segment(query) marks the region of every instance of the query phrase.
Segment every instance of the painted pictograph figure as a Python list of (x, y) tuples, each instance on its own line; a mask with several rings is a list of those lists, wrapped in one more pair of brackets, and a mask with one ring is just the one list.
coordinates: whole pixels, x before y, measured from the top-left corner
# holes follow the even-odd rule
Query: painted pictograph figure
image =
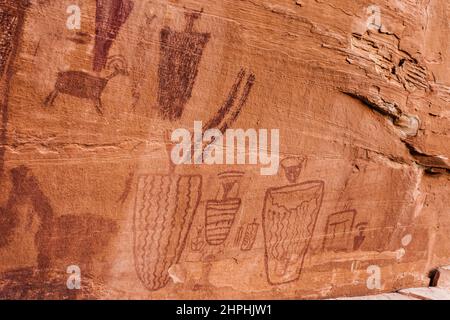
[(248, 251), (252, 249), (255, 242), (258, 231), (260, 225), (256, 222), (256, 218), (252, 223), (247, 224), (245, 230), (242, 242), (240, 247), (241, 251)]
[[(254, 73), (249, 73), (246, 80), (245, 85), (243, 85), (243, 81), (248, 72), (242, 67), (236, 77), (235, 81), (230, 90), (229, 93), (224, 102), (218, 110), (208, 122), (203, 126), (202, 131), (205, 132), (211, 129), (218, 129), (223, 135), (226, 130), (232, 126), (241, 113), (248, 99), (256, 79)], [(215, 141), (210, 142), (202, 142), (202, 146), (204, 150), (213, 145)], [(192, 147), (191, 153), (186, 155), (186, 159), (191, 157), (195, 150)]]
[[(224, 253), (224, 248), (228, 245), (227, 241), (238, 214), (241, 208), (242, 201), (239, 195), (240, 191), (240, 184), (245, 172), (235, 171), (227, 171), (217, 175), (221, 184), (215, 200), (208, 200), (206, 204), (205, 219), (205, 237), (207, 245), (204, 251), (202, 261), (202, 277), (197, 287), (210, 288), (209, 276), (214, 262), (218, 260)], [(238, 246), (240, 241), (240, 235), (233, 239), (231, 245)], [(242, 234), (242, 226), (239, 233)]]
[(153, 291), (166, 286), (170, 279), (168, 271), (170, 267), (178, 262), (185, 247), (187, 236), (191, 228), (192, 222), (200, 201), (201, 195), (202, 177), (198, 175), (173, 175), (143, 175), (138, 178), (138, 183), (135, 207), (134, 224), (134, 255), (136, 272), (140, 280), (147, 289)]
[(161, 42), (160, 55), (160, 60), (158, 74), (159, 80), (158, 101), (160, 114), (163, 119), (176, 120), (181, 117), (185, 106), (191, 97), (192, 92), (198, 72), (198, 68), (205, 48), (210, 38), (210, 33), (202, 33), (194, 31), (195, 20), (199, 19), (202, 12), (190, 11), (185, 13), (187, 23), (184, 31), (174, 31), (169, 27), (165, 27), (161, 30), (160, 37)]
[[(203, 131), (215, 128), (219, 129), (222, 133), (232, 126), (240, 114), (243, 108), (246, 103), (256, 79), (255, 75), (250, 72), (247, 77), (245, 85), (242, 85), (244, 79), (248, 72), (243, 68), (241, 68), (229, 93), (223, 104), (212, 118), (204, 125)], [(236, 101), (240, 92), (240, 97), (237, 103)]]
[(329, 215), (327, 221), (325, 236), (323, 244), (323, 250), (326, 251), (335, 251), (333, 252), (347, 251), (351, 250), (353, 246), (352, 239), (352, 234), (354, 221), (357, 213), (356, 210), (347, 210), (345, 211), (337, 212)]
[(286, 179), (291, 183), (296, 183), (300, 175), (301, 171), (303, 167), (306, 162), (306, 157), (287, 157), (281, 161), (281, 165), (284, 171)]
[(238, 195), (239, 191), (239, 181), (245, 173), (233, 171), (218, 174), (221, 181), (221, 187), (216, 200), (208, 200), (206, 205), (205, 228), (206, 240), (208, 244), (216, 246), (224, 243), (228, 237), (233, 224), (241, 206), (241, 200)]
[(303, 265), (304, 259), (309, 247), (323, 199), (324, 185), (324, 181), (309, 181), (303, 183), (290, 185), (278, 188), (272, 188), (266, 191), (263, 213), (263, 225), (265, 244), (265, 263), (268, 282), (273, 285), (295, 281), (299, 278)]
[(204, 234), (204, 228), (202, 227), (196, 227), (195, 235), (191, 238), (190, 245), (191, 251), (194, 252), (201, 252), (204, 247), (205, 247)]
[(309, 247), (323, 200), (324, 186), (324, 181), (310, 181), (296, 184), (306, 159), (305, 157), (287, 157), (281, 161), (281, 165), (284, 170), (285, 176), (290, 185), (268, 189), (265, 196), (262, 219), (265, 247), (265, 264), (268, 283), (274, 285), (292, 282), (298, 280), (303, 266), (304, 259)]
[(95, 72), (99, 72), (107, 65), (109, 51), (122, 26), (127, 20), (134, 7), (133, 1), (129, 0), (96, 0), (96, 10), (95, 41), (94, 50), (93, 69)]
[(233, 244), (234, 247), (239, 247), (239, 246), (241, 242), (244, 230), (244, 228), (242, 224), (238, 229), (235, 236)]
[(127, 75), (126, 64), (122, 56), (112, 56), (107, 68), (111, 70), (111, 74), (104, 78), (92, 75), (83, 71), (72, 71), (60, 72), (58, 74), (54, 90), (50, 94), (46, 99), (44, 103), (45, 106), (49, 107), (53, 105), (55, 100), (60, 93), (80, 98), (91, 100), (94, 104), (97, 112), (101, 115), (103, 115), (103, 108), (101, 98), (102, 94), (110, 80), (119, 75)]
[[(109, 57), (109, 51), (121, 28), (128, 18), (134, 6), (133, 2), (129, 0), (96, 0), (96, 29), (94, 49), (93, 67), (94, 75), (84, 71), (63, 71), (58, 73), (54, 89), (44, 101), (44, 105), (48, 107), (52, 106), (59, 93), (61, 93), (80, 98), (91, 100), (94, 104), (99, 115), (103, 115), (103, 109), (101, 100), (101, 96), (107, 85), (110, 80), (119, 75), (128, 75), (127, 64), (123, 56), (117, 55)], [(105, 77), (100, 76), (100, 72), (106, 68), (111, 73)]]

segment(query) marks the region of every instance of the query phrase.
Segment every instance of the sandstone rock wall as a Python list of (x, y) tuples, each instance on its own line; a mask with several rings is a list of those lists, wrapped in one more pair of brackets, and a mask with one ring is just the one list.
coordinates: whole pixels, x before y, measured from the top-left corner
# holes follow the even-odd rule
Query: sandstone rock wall
[[(450, 139), (450, 3), (446, 0), (220, 0), (63, 0), (0, 1), (1, 146), (0, 151), (0, 298), (26, 298), (317, 298), (371, 294), (428, 285), (430, 270), (450, 262)], [(261, 175), (261, 164), (172, 165), (170, 133), (181, 127), (193, 131), (194, 121), (202, 121), (203, 129), (278, 129), (280, 166), (277, 175)], [(81, 272), (81, 289), (67, 289), (68, 266), (77, 266)]]

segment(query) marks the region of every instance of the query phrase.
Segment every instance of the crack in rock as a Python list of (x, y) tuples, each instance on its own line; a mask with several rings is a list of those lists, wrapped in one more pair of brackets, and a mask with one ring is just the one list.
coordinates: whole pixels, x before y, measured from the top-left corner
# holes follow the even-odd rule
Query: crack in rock
[(364, 103), (368, 107), (385, 116), (389, 117), (393, 124), (399, 129), (403, 136), (408, 137), (413, 137), (417, 135), (420, 125), (420, 120), (417, 116), (405, 114), (401, 109), (396, 103), (385, 101), (382, 97), (375, 95), (362, 94), (357, 92), (353, 90), (345, 89), (347, 90), (341, 90), (341, 92)]
[(446, 173), (450, 173), (450, 164), (448, 158), (441, 155), (430, 155), (423, 152), (419, 150), (409, 142), (403, 141), (409, 150), (414, 159), (417, 164), (425, 168), (425, 172), (433, 174)]

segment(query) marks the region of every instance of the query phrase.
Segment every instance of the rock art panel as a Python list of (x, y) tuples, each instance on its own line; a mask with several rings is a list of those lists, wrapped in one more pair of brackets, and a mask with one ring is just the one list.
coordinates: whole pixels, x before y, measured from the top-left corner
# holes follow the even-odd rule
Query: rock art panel
[[(372, 1), (366, 4), (348, 0), (322, 1), (189, 1), (81, 0), (75, 3), (0, 0), (0, 298), (33, 299), (258, 299), (327, 298), (384, 293), (402, 288), (426, 286), (430, 270), (449, 264), (450, 250), (448, 207), (450, 160), (448, 103), (450, 99), (448, 0)], [(238, 163), (207, 163), (219, 150), (220, 140), (228, 152), (227, 130), (235, 130), (234, 148), (245, 145), (245, 150), (234, 150)], [(175, 164), (170, 155), (177, 143), (170, 135), (178, 129), (184, 132), (183, 139), (192, 143), (182, 149), (191, 163)], [(81, 291), (71, 291), (66, 287), (68, 265), (81, 269)], [(274, 149), (273, 176), (261, 175), (269, 156)], [(212, 128), (217, 135), (209, 141), (204, 133)], [(279, 132), (279, 139), (268, 136), (266, 132)], [(247, 147), (258, 142), (256, 150)]]

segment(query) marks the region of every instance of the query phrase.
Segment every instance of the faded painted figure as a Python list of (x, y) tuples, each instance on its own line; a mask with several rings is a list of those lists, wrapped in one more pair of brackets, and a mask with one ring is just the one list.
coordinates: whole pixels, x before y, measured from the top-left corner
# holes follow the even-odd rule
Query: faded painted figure
[[(90, 214), (78, 215), (68, 215), (56, 216), (48, 198), (41, 189), (38, 181), (29, 168), (21, 166), (11, 170), (13, 187), (5, 207), (0, 209), (0, 248), (7, 248), (15, 240), (20, 240), (21, 234), (17, 232), (21, 224), (31, 225), (33, 220), (38, 221), (38, 227), (33, 239), (37, 253), (37, 270), (44, 271), (57, 267), (59, 262), (66, 263), (75, 263), (90, 272), (94, 257), (105, 252), (110, 240), (117, 231), (117, 224), (111, 219)], [(28, 210), (23, 210), (29, 204)]]

